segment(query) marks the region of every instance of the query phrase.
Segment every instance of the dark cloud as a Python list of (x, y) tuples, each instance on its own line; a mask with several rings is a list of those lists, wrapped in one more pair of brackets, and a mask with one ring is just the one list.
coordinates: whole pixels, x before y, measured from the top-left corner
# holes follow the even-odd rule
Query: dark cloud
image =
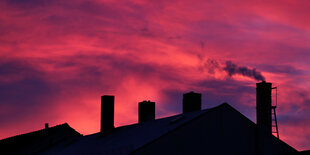
[(264, 71), (273, 73), (284, 74), (296, 75), (300, 75), (304, 72), (302, 70), (298, 69), (294, 66), (290, 65), (273, 65), (267, 64), (258, 65), (264, 70)]
[[(299, 114), (300, 115), (288, 114), (277, 114), (278, 119), (280, 124), (284, 125), (299, 126), (303, 126), (305, 124), (310, 124), (310, 114), (306, 111), (302, 111), (298, 112)], [(295, 112), (297, 112), (296, 110)]]
[(53, 95), (55, 90), (54, 89), (49, 83), (39, 77), (33, 77), (31, 78), (27, 77), (17, 81), (9, 83), (0, 83), (0, 96), (1, 100), (0, 103), (8, 103), (12, 106), (31, 106), (33, 105), (42, 103), (42, 101), (40, 101), (41, 97), (44, 97), (49, 95)]
[(27, 62), (22, 60), (0, 60), (0, 107), (10, 107), (10, 113), (4, 112), (5, 111), (0, 112), (0, 124), (4, 125), (8, 125), (8, 123), (16, 123), (22, 121), (27, 118), (32, 117), (36, 117), (38, 114), (42, 116), (44, 115), (43, 109), (49, 107), (53, 102), (53, 98), (59, 93), (59, 89), (47, 81), (44, 76), (45, 73), (39, 70), (34, 66)]
[(12, 60), (0, 60), (0, 76), (18, 75), (21, 75), (26, 76), (26, 74), (32, 75), (33, 74), (38, 74), (38, 71), (35, 69), (29, 64), (24, 61)]
[(257, 69), (251, 69), (247, 67), (243, 66), (238, 66), (238, 65), (233, 63), (230, 61), (226, 61), (225, 65), (227, 65), (222, 69), (227, 72), (230, 77), (236, 74), (237, 74), (248, 77), (252, 78), (258, 81), (264, 81), (265, 79), (265, 77), (259, 72), (255, 70)]
[(25, 4), (30, 5), (34, 5), (40, 3), (45, 3), (49, 1), (45, 0), (6, 0), (7, 3), (12, 4), (22, 4), (27, 5)]
[(41, 7), (45, 7), (53, 3), (52, 1), (44, 0), (6, 0), (6, 3), (9, 4), (10, 7), (16, 7), (22, 9), (32, 9)]
[[(42, 99), (59, 95), (59, 91), (69, 91), (67, 92), (77, 91), (90, 90), (99, 92), (103, 90), (108, 90), (116, 87), (129, 77), (134, 77), (145, 82), (149, 82), (150, 79), (159, 79), (167, 81), (173, 81), (178, 80), (177, 71), (170, 66), (159, 66), (155, 64), (147, 64), (137, 61), (133, 61), (125, 57), (118, 57), (113, 55), (105, 54), (106, 55), (95, 56), (79, 55), (56, 58), (43, 59), (45, 58), (24, 60), (19, 59), (5, 60), (0, 60), (0, 104), (7, 103), (11, 106), (33, 106), (43, 104)], [(45, 71), (42, 66), (47, 65), (53, 68), (53, 71)]]

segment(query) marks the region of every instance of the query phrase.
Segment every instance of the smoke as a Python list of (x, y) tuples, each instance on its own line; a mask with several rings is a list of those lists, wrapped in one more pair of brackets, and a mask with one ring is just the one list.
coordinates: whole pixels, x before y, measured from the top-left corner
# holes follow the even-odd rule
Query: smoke
[(241, 66), (239, 66), (235, 64), (230, 61), (226, 61), (225, 67), (222, 69), (227, 72), (230, 77), (236, 74), (238, 74), (248, 77), (252, 78), (258, 81), (265, 81), (265, 77), (259, 72), (254, 68), (255, 69), (251, 69), (247, 67)]
[(222, 72), (226, 72), (229, 77), (231, 77), (234, 75), (240, 75), (251, 78), (258, 81), (265, 81), (265, 77), (258, 71), (254, 68), (253, 69), (246, 66), (240, 66), (236, 64), (231, 61), (227, 61), (221, 62), (214, 59), (206, 59), (200, 68), (199, 68), (200, 70), (206, 72), (204, 73), (208, 73), (208, 76), (215, 76), (217, 73)]
[(211, 59), (209, 59), (205, 62), (204, 66), (208, 73), (210, 74), (214, 74), (216, 70), (220, 68), (220, 67), (219, 63), (215, 60)]

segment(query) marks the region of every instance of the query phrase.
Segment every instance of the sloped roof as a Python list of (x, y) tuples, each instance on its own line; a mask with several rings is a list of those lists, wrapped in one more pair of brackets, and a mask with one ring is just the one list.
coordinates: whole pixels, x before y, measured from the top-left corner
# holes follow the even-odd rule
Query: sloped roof
[(120, 127), (116, 128), (112, 133), (104, 134), (103, 135), (99, 133), (94, 134), (85, 136), (80, 138), (77, 142), (69, 146), (64, 146), (60, 145), (53, 148), (45, 153), (57, 153), (59, 152), (67, 154), (73, 153), (81, 153), (79, 154), (88, 153), (95, 153), (118, 154), (126, 154), (131, 152), (146, 144), (151, 142), (156, 139), (172, 131), (186, 123), (196, 118), (202, 114), (215, 108), (200, 111), (196, 111), (164, 118), (153, 120), (146, 122), (138, 124), (134, 124)]
[(29, 154), (38, 153), (43, 151), (65, 140), (71, 139), (74, 137), (78, 137), (82, 135), (80, 134), (72, 128), (66, 123), (59, 125), (45, 129), (43, 129), (36, 131), (11, 137), (1, 140), (0, 141), (0, 152), (8, 154)]
[[(115, 128), (112, 132), (102, 134), (100, 133), (84, 136), (78, 136), (79, 134), (71, 128), (70, 128), (68, 124), (64, 124), (50, 128), (49, 135), (44, 134), (46, 130), (40, 130), (35, 132), (13, 137), (0, 141), (0, 148), (8, 144), (13, 142), (18, 144), (23, 154), (37, 153), (39, 152), (43, 154), (128, 154), (151, 145), (156, 141), (160, 140), (171, 133), (176, 131), (181, 128), (187, 125), (185, 124), (192, 125), (189, 123), (195, 122), (201, 118), (209, 118), (208, 115), (214, 112), (218, 112), (225, 111), (229, 111), (235, 116), (241, 118), (247, 122), (250, 126), (254, 127), (257, 125), (254, 123), (228, 104), (225, 103), (213, 108), (204, 110), (190, 112), (154, 120), (138, 124), (134, 124)], [(270, 140), (290, 148), (290, 146), (273, 136), (272, 136)], [(225, 114), (227, 117), (224, 118), (229, 118), (230, 114)]]
[[(203, 115), (221, 108), (229, 108), (229, 110), (233, 110), (239, 113), (241, 117), (247, 118), (228, 104), (225, 103), (210, 109), (185, 113), (169, 117), (154, 120), (139, 124), (134, 124), (120, 127), (116, 128), (113, 132), (105, 134), (98, 133), (82, 137), (74, 143), (70, 145), (65, 144), (56, 146), (44, 153), (51, 154), (57, 153), (72, 154), (87, 154), (91, 153), (96, 154), (100, 153), (109, 154), (127, 154), (155, 141), (184, 125), (191, 122), (196, 119), (200, 118)], [(254, 123), (248, 119), (249, 123), (250, 123), (255, 127), (255, 123)], [(274, 140), (279, 141), (282, 143), (286, 144), (278, 139), (274, 137)]]

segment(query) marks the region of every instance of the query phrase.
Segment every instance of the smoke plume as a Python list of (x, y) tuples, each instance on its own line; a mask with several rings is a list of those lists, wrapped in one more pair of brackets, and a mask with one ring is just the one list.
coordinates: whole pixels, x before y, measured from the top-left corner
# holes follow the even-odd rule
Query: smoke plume
[(230, 77), (236, 74), (237, 74), (252, 78), (258, 81), (264, 81), (265, 79), (265, 77), (259, 72), (255, 70), (257, 69), (251, 69), (247, 67), (241, 66), (239, 66), (235, 64), (230, 61), (226, 61), (225, 67), (222, 69), (227, 72)]

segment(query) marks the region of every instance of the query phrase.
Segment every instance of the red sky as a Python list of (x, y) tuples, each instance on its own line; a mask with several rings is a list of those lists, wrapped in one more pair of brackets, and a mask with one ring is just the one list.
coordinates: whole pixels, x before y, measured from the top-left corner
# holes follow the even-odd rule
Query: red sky
[(155, 1), (139, 0), (95, 0), (91, 1), (79, 0), (2, 0), (0, 6), (0, 139), (44, 128), (44, 123), (49, 122), (51, 126), (67, 122), (81, 134), (89, 134), (99, 131), (100, 111), (100, 96), (106, 94), (116, 95), (115, 120), (116, 127), (137, 122), (137, 102), (144, 100), (156, 101), (156, 118), (181, 113), (182, 94), (189, 91), (195, 91), (203, 94), (203, 108), (209, 108), (227, 102), (255, 122), (255, 83), (264, 78), (278, 87), (278, 103), (277, 114), (281, 139), (299, 150), (310, 149), (310, 17), (310, 2), (306, 0), (284, 0), (280, 2), (276, 0), (262, 0), (258, 1), (238, 0), (233, 1), (227, 0), (216, 1), (212, 0), (159, 0)]

